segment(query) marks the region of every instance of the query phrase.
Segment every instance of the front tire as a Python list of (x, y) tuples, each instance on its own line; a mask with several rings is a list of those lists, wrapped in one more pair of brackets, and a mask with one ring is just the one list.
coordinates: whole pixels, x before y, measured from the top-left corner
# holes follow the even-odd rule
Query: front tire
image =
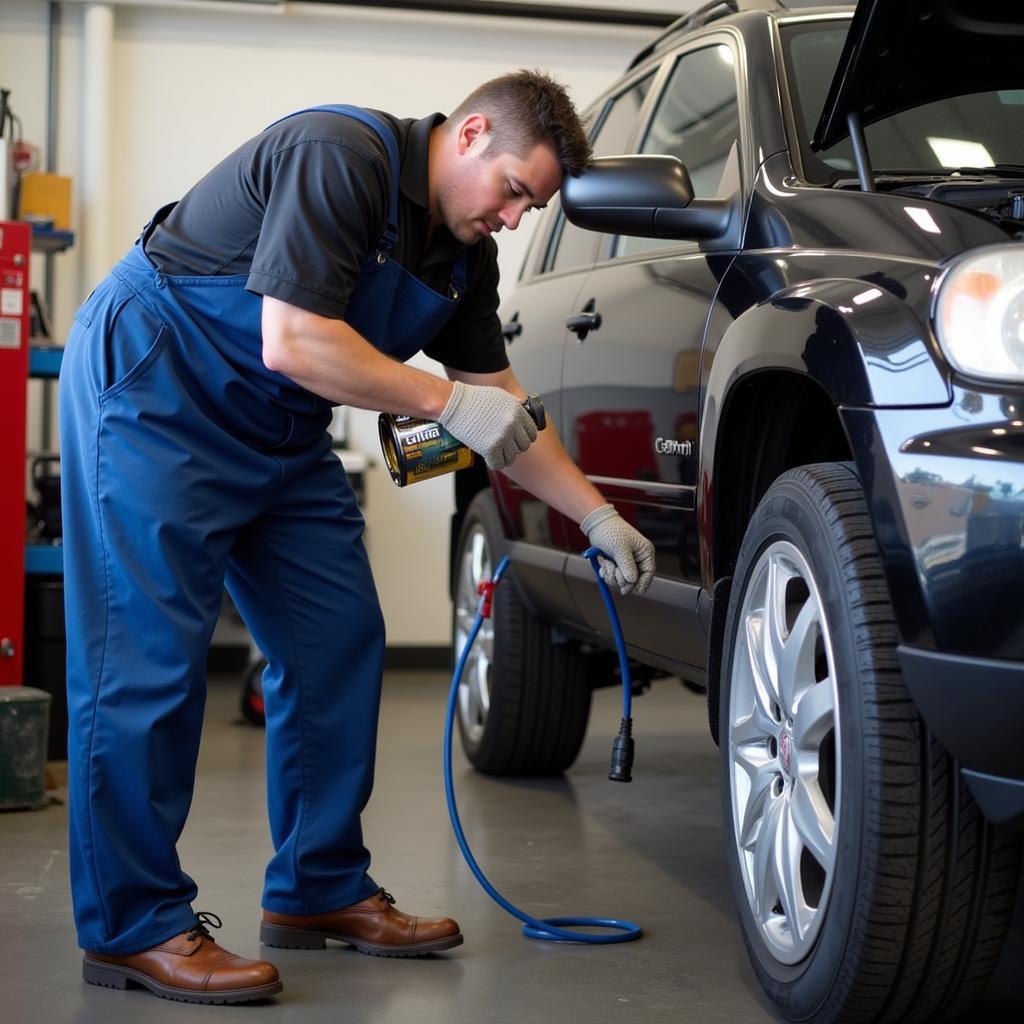
[[(584, 738), (591, 705), (591, 689), (586, 676), (586, 658), (571, 641), (557, 641), (550, 626), (532, 615), (517, 594), (510, 569), (495, 592), (492, 617), (484, 620), (465, 667), (458, 695), (458, 727), (466, 755), (477, 770), (494, 775), (557, 775), (569, 768), (576, 758)], [(478, 610), (478, 584), (491, 579), (506, 543), (493, 493), (488, 489), (477, 495), (466, 512), (454, 552), (454, 648), (456, 659), (460, 656)]]
[(748, 952), (764, 991), (790, 1020), (819, 1024), (939, 1021), (961, 1015), (980, 992), (999, 958), (1012, 909), (1020, 855), (1020, 838), (985, 823), (951, 759), (931, 736), (905, 689), (896, 658), (897, 630), (860, 482), (850, 464), (820, 464), (789, 471), (771, 486), (753, 515), (739, 553), (726, 623), (721, 704), (723, 801), (730, 872)]

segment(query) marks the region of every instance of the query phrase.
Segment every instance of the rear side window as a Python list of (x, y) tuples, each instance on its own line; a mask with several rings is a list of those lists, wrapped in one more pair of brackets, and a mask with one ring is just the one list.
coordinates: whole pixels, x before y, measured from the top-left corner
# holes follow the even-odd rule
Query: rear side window
[[(731, 149), (739, 146), (740, 129), (734, 53), (728, 45), (719, 44), (686, 53), (679, 59), (659, 101), (639, 153), (677, 156), (684, 164), (690, 175), (696, 199), (717, 197)], [(614, 242), (613, 256), (623, 256), (687, 244), (674, 240), (619, 236)]]
[[(608, 103), (605, 107), (597, 124), (596, 133), (591, 139), (594, 156), (616, 155), (624, 153), (651, 85), (654, 75), (650, 74)], [(570, 270), (581, 266), (589, 266), (592, 261), (595, 241), (594, 232), (575, 227), (565, 217), (564, 212), (560, 210), (553, 227), (544, 269), (547, 272)]]

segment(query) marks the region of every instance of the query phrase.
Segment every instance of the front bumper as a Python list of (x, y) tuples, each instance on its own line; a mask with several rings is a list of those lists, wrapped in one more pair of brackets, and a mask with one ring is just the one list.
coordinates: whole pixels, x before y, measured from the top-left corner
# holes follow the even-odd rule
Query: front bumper
[(1024, 664), (945, 654), (902, 645), (897, 650), (906, 685), (926, 723), (946, 749), (960, 764), (962, 773), (985, 816), (995, 824), (1024, 830)]
[(951, 406), (843, 410), (865, 492), (901, 638), (899, 654), (907, 686), (929, 728), (957, 761), (983, 812), (993, 822), (1024, 829), (1024, 450), (1024, 390), (984, 390), (955, 386)]
[(895, 409), (846, 409), (843, 413), (866, 495), (902, 641), (913, 647), (1024, 664), (1024, 392), (983, 392), (956, 387), (951, 406)]

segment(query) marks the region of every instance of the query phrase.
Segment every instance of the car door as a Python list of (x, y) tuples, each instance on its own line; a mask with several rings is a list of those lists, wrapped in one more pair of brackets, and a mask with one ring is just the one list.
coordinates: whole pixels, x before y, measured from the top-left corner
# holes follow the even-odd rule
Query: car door
[[(568, 223), (556, 199), (545, 217), (527, 255), (524, 272), (512, 295), (499, 308), (511, 364), (522, 386), (531, 394), (541, 394), (550, 424), (562, 434), (562, 403), (560, 387), (567, 318), (576, 307), (579, 291), (594, 261), (601, 236)], [(563, 568), (569, 541), (569, 520), (500, 474), (494, 477), (496, 496), (512, 538), (520, 543), (516, 558), (518, 575), (532, 596), (537, 613), (550, 620), (575, 617), (575, 607), (564, 584)], [(634, 134), (652, 88), (654, 71), (635, 76), (597, 108), (591, 140), (595, 156), (622, 152)]]
[[(699, 579), (696, 503), (701, 348), (708, 316), (719, 283), (735, 252), (696, 243), (632, 237), (603, 237), (598, 260), (579, 289), (563, 363), (562, 437), (575, 461), (625, 517), (656, 544), (658, 576), (647, 598), (620, 601), (619, 611), (628, 642), (652, 655), (647, 659), (679, 672), (679, 665), (704, 666), (705, 637), (696, 617)], [(698, 199), (730, 194), (740, 187), (740, 125), (734, 44), (729, 36), (711, 36), (674, 57), (635, 152), (679, 156), (688, 170)], [(568, 559), (567, 582), (582, 617), (597, 630), (608, 632), (607, 619), (589, 567), (581, 557)], [(586, 541), (578, 531), (569, 531), (570, 548), (578, 551)]]

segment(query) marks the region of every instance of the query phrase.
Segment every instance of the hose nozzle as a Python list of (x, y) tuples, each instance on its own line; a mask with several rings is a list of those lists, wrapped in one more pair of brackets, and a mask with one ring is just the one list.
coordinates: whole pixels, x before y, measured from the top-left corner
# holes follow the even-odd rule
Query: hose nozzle
[(614, 741), (608, 780), (627, 783), (632, 781), (631, 772), (634, 756), (634, 741), (632, 737), (632, 718), (622, 718), (619, 733)]

